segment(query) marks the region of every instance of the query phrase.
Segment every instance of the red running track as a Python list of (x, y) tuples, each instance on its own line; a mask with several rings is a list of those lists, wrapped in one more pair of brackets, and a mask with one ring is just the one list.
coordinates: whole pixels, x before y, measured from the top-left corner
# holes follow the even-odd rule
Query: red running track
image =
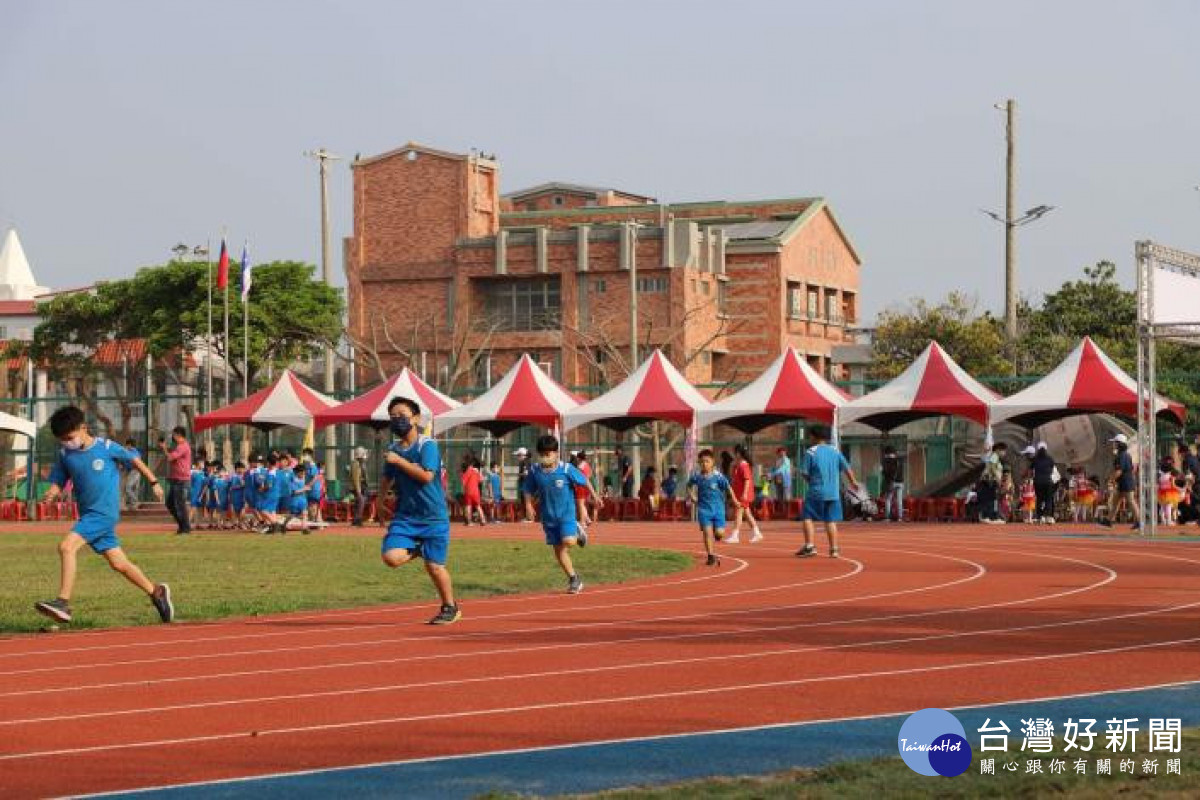
[[(842, 559), (795, 559), (795, 526), (771, 524), (764, 543), (726, 547), (721, 568), (703, 567), (637, 584), (589, 588), (582, 595), (544, 594), (463, 602), (465, 621), (448, 629), (424, 626), (431, 604), (285, 615), (276, 617), (0, 640), (0, 787), (6, 797), (75, 794), (331, 767), (626, 738), (1032, 699), (1194, 680), (1200, 675), (1200, 551), (1177, 542), (1070, 538), (965, 526), (846, 526)], [(596, 528), (596, 541), (695, 551), (698, 541), (691, 525), (607, 525)], [(526, 538), (540, 533), (527, 526), (507, 526), (476, 535)]]

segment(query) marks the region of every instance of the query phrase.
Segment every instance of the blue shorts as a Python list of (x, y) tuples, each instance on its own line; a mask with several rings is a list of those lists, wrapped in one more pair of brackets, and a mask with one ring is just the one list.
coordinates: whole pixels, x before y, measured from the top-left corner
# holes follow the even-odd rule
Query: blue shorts
[(245, 505), (244, 500), (234, 500), (231, 504), (232, 510), (237, 514), (241, 514)]
[(820, 522), (833, 523), (842, 521), (843, 517), (841, 499), (829, 500), (805, 497), (802, 519)]
[(190, 501), (190, 505), (194, 508), (204, 509), (205, 505), (200, 498), (195, 498)]
[(697, 519), (701, 532), (710, 527), (717, 531), (723, 531), (726, 527), (726, 519), (724, 510), (718, 513), (699, 511)]
[(289, 507), (289, 513), (292, 515), (303, 515), (307, 510), (307, 504), (302, 500), (298, 501), (292, 501)]
[(546, 544), (555, 546), (563, 544), (565, 539), (573, 539), (578, 536), (579, 528), (577, 521), (573, 520), (552, 523), (548, 522), (543, 522), (543, 527)]
[(96, 554), (102, 554), (109, 550), (120, 547), (120, 543), (115, 533), (115, 521), (107, 518), (90, 515), (83, 515), (73, 527), (72, 531), (82, 537)]
[(272, 513), (276, 511), (279, 502), (278, 495), (270, 494), (261, 495), (257, 507), (260, 510), (266, 513)]
[(449, 522), (427, 522), (393, 519), (382, 542), (381, 551), (385, 553), (390, 550), (403, 549), (431, 564), (445, 565), (447, 559), (449, 540)]

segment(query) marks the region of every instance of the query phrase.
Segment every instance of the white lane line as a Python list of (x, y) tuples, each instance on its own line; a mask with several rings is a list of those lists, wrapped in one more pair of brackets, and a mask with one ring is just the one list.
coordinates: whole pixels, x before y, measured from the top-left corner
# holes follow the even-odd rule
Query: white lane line
[(1131, 645), (1048, 654), (945, 664), (776, 681), (770, 681), (696, 689), (555, 702), (496, 708), (381, 718), (228, 733), (37, 751), (0, 755), (0, 761), (11, 761), (209, 742), (355, 729), (421, 722), (470, 718), (541, 711), (560, 711), (565, 708), (575, 708), (745, 692), (880, 677), (903, 676), (1066, 659), (1154, 649), (1200, 642), (1198, 637), (1142, 643)]
[(1086, 625), (1165, 614), (1200, 606), (1200, 600), (1190, 603), (1122, 614), (1035, 624), (874, 640), (861, 640), (839, 644), (784, 648), (772, 650), (625, 663), (594, 667), (583, 667), (533, 672), (460, 678), (399, 685), (392, 683), (376, 686), (191, 703), (0, 721), (0, 727), (28, 724), (120, 716), (309, 699), (404, 691), (514, 680), (525, 680), (561, 676), (566, 673), (577, 675), (727, 661), (746, 660), (860, 648), (899, 645), (984, 636), (1001, 636), (1030, 631)]
[[(780, 625), (728, 628), (715, 631), (630, 637), (582, 642), (503, 648), (465, 653), (461, 652), (331, 663), (296, 667), (249, 670), (202, 675), (180, 676), (149, 681), (143, 680), (94, 684), (79, 684), (70, 686), (0, 693), (0, 697), (39, 695), (99, 689), (107, 689), (167, 683), (190, 682), (269, 674), (294, 673), (437, 660), (604, 646), (620, 644), (696, 639), (721, 636), (726, 637), (775, 631), (844, 626), (872, 622), (903, 620), (955, 614), (1026, 604), (1064, 597), (1097, 589), (1115, 580), (1118, 573), (1101, 565), (1073, 558), (1039, 553), (1037, 557), (1073, 562), (1094, 568), (1105, 573), (1105, 577), (1093, 583), (1067, 590), (1002, 602), (955, 608), (887, 615)], [(775, 607), (779, 610), (812, 606), (817, 602)], [(719, 613), (728, 614), (757, 613), (757, 609)], [(993, 552), (985, 548), (967, 548), (987, 552)], [(714, 614), (703, 614), (686, 617), (709, 616)], [(1173, 559), (1196, 563), (1188, 559)]]
[[(473, 759), (547, 752), (567, 751), (579, 748), (635, 743), (647, 743), (705, 736), (746, 733), (811, 726), (822, 724), (855, 722), (906, 716), (920, 709), (915, 708), (873, 714), (776, 723), (665, 734), (607, 739), (549, 745), (434, 756), (271, 773), (177, 784), (166, 784), (77, 796), (83, 798), (99, 798), (203, 786), (250, 783), (275, 779), (432, 763), (463, 761)], [(1072, 699), (1197, 686), (1198, 681), (1179, 681), (1126, 688), (1075, 693), (949, 707), (948, 711), (961, 711), (1024, 703), (1045, 703)]]

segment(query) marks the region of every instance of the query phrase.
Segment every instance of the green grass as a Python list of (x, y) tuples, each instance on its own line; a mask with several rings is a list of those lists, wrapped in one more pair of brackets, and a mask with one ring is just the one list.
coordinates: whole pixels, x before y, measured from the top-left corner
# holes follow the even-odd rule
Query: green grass
[[(435, 602), (436, 595), (420, 562), (392, 570), (380, 562), (378, 537), (229, 534), (177, 536), (132, 533), (121, 535), (124, 549), (152, 581), (170, 583), (180, 622), (295, 611), (377, 605), (412, 601)], [(539, 541), (506, 542), (452, 539), (449, 560), (457, 596), (465, 599), (564, 588), (564, 579), (550, 549)], [(48, 622), (31, 609), (33, 601), (54, 597), (58, 587), (57, 535), (0, 533), (0, 561), (4, 566), (4, 581), (0, 583), (0, 633), (40, 631)], [(157, 617), (145, 597), (86, 547), (79, 552), (79, 573), (74, 596), (72, 629), (157, 623)], [(572, 552), (578, 570), (590, 586), (667, 574), (690, 567), (691, 559), (683, 554), (618, 546), (596, 545)]]
[[(921, 776), (911, 771), (899, 757), (838, 763), (817, 769), (792, 771), (761, 776), (711, 779), (651, 788), (632, 788), (570, 797), (609, 800), (707, 800), (810, 798), (818, 800), (861, 798), (904, 800), (933, 797), (944, 798), (1019, 798), (1064, 797), (1079, 800), (1096, 800), (1117, 796), (1124, 798), (1173, 798), (1200, 797), (1200, 729), (1185, 730), (1181, 753), (1145, 753), (1145, 734), (1138, 738), (1139, 753), (1124, 755), (1105, 750), (1103, 736), (1098, 736), (1091, 753), (1057, 751), (1049, 754), (1009, 752), (1010, 759), (995, 758), (996, 775), (980, 775), (980, 758), (977, 752), (970, 769), (954, 779)], [(1111, 758), (1112, 775), (1095, 775), (1096, 759)], [(1049, 774), (1049, 763), (1054, 757), (1067, 762), (1065, 774)], [(1181, 775), (1166, 775), (1167, 758), (1181, 759)], [(1118, 767), (1122, 758), (1134, 758), (1135, 774), (1121, 774)], [(1143, 761), (1148, 758), (1159, 761), (1156, 776), (1142, 773)], [(1042, 774), (1025, 773), (1026, 761), (1041, 758)], [(1087, 776), (1075, 775), (1074, 762), (1081, 757), (1087, 761)], [(1001, 764), (1009, 760), (1018, 762), (1018, 772), (1004, 772)], [(517, 795), (492, 794), (486, 796), (499, 800)], [(1002, 753), (988, 752), (987, 757), (1006, 756)]]

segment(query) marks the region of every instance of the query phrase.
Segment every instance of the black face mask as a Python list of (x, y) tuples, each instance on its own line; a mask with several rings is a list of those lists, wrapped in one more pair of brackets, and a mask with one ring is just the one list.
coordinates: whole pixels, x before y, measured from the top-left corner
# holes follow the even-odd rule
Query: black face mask
[(397, 438), (406, 438), (412, 428), (412, 424), (411, 420), (405, 417), (393, 417), (390, 421), (390, 430)]

